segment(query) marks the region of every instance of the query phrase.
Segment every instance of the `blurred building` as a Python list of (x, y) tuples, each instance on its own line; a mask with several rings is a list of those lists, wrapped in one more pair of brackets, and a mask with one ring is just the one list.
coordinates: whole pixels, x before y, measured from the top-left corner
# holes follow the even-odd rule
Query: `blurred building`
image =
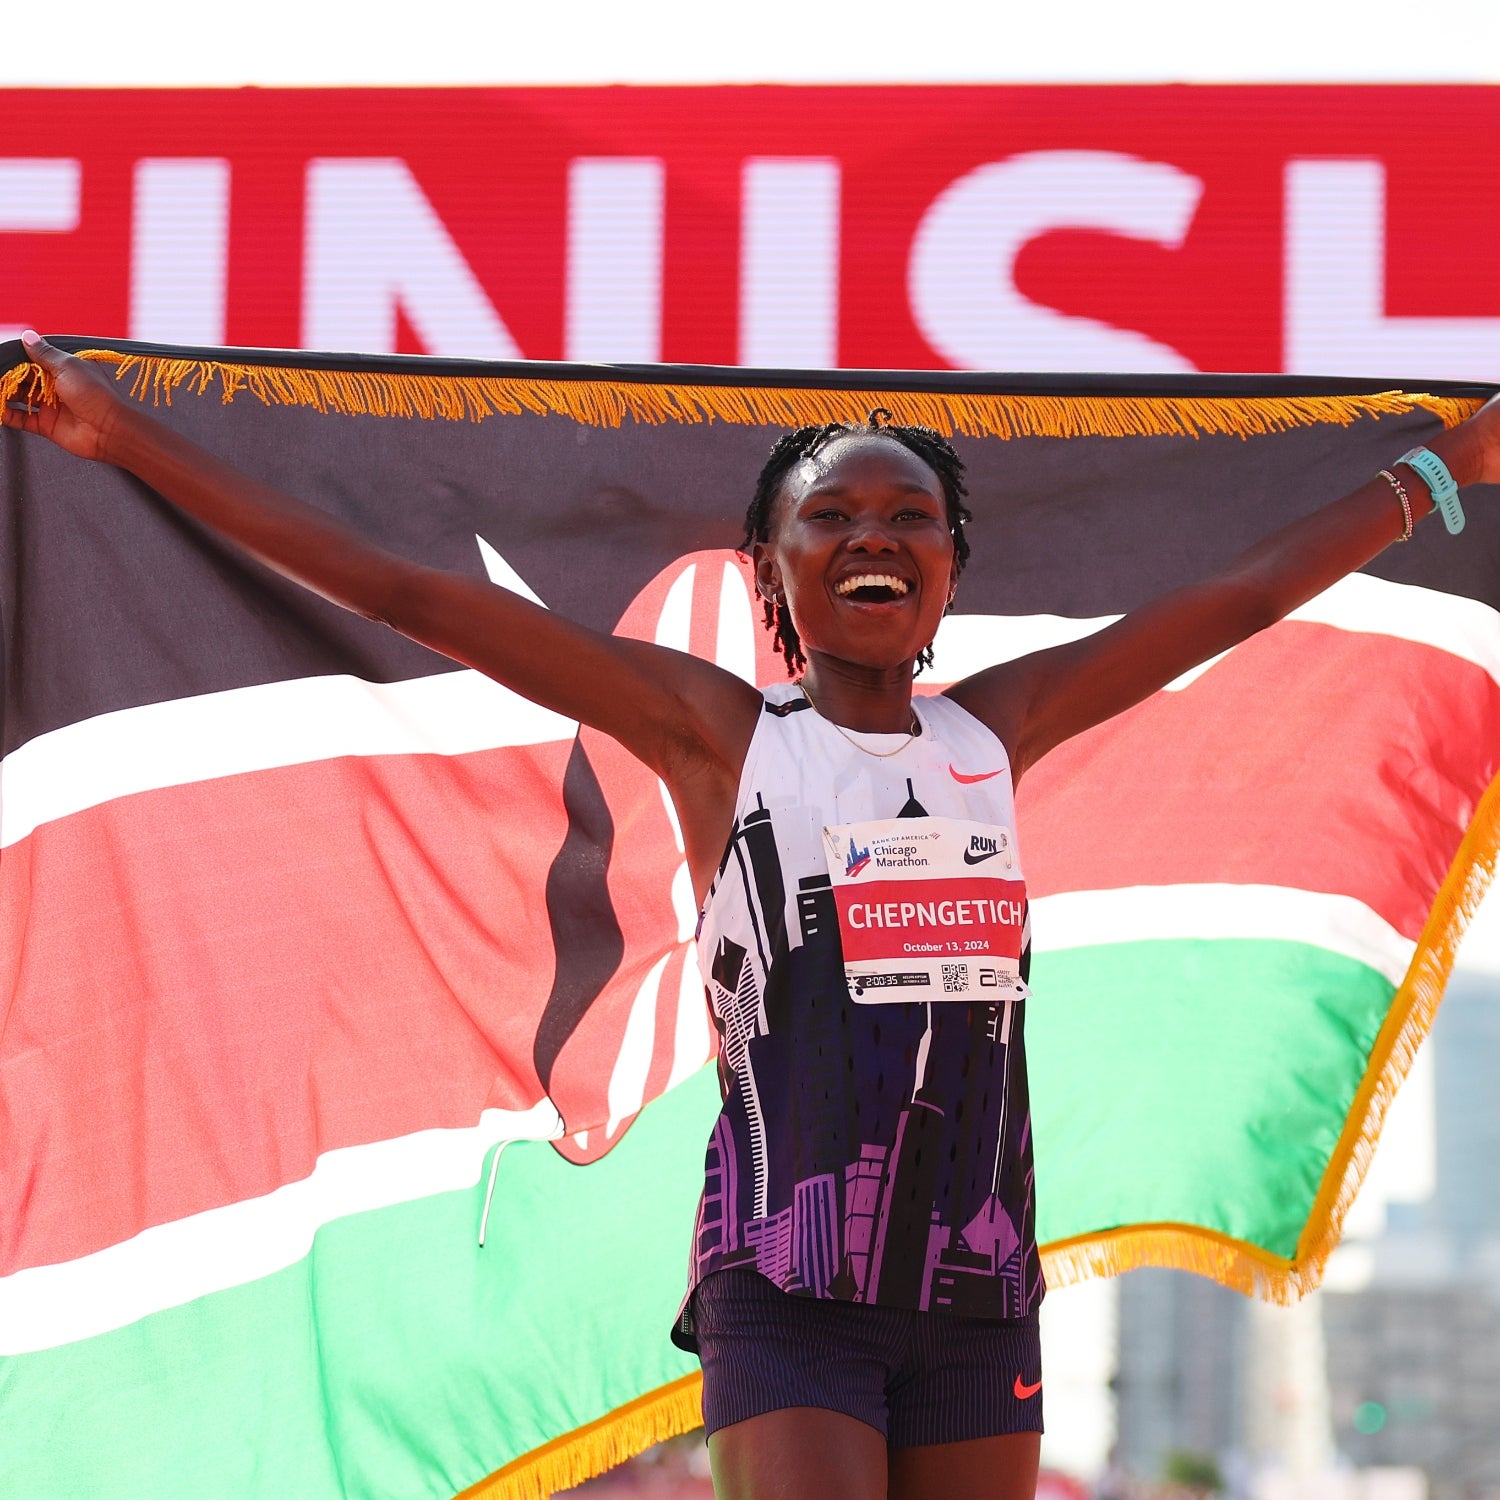
[(1367, 1285), (1358, 1291), (1328, 1294), (1324, 1298), (1332, 1415), (1337, 1448), (1356, 1465), (1385, 1464), (1418, 1466), (1428, 1475), (1432, 1500), (1500, 1500), (1500, 978), (1456, 975), (1434, 1027), (1436, 1166), (1434, 1191), (1424, 1203), (1390, 1206), (1385, 1233), (1372, 1245)]
[(1173, 1452), (1214, 1457), (1232, 1494), (1319, 1493), (1318, 1485), (1356, 1483), (1355, 1475), (1377, 1470), (1409, 1487), (1413, 1470), (1425, 1476), (1429, 1500), (1500, 1500), (1500, 978), (1460, 973), (1454, 978), (1429, 1042), (1434, 1073), (1435, 1169), (1430, 1191), (1420, 1202), (1388, 1204), (1383, 1229), (1356, 1250), (1358, 1274), (1290, 1309), (1259, 1305), (1200, 1278), (1162, 1271), (1132, 1272), (1119, 1285), (1118, 1462), (1133, 1475), (1159, 1478)]
[(1204, 1278), (1172, 1271), (1145, 1269), (1129, 1273), (1119, 1281), (1118, 1460), (1131, 1474), (1153, 1478), (1161, 1476), (1169, 1453), (1182, 1452), (1222, 1457), (1242, 1447), (1245, 1429), (1244, 1416), (1250, 1305), (1244, 1297)]
[(1258, 1303), (1203, 1278), (1175, 1272), (1151, 1270), (1132, 1273), (1122, 1280), (1120, 1299), (1121, 1340), (1117, 1374), (1119, 1464), (1129, 1473), (1149, 1480), (1166, 1476), (1173, 1460), (1191, 1456), (1214, 1460), (1228, 1492), (1239, 1497), (1263, 1493), (1262, 1477), (1271, 1473), (1304, 1493), (1326, 1475), (1334, 1459), (1320, 1303), (1314, 1296), (1291, 1308)]

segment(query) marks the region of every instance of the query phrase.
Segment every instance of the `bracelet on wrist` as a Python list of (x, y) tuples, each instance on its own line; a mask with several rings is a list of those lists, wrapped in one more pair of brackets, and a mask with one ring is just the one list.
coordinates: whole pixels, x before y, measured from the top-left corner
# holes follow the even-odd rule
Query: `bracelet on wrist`
[(1404, 522), (1402, 534), (1399, 539), (1403, 543), (1411, 539), (1414, 529), (1414, 518), (1408, 494), (1402, 482), (1389, 470), (1382, 469), (1378, 477), (1385, 479), (1390, 485), (1395, 493), (1400, 505)]

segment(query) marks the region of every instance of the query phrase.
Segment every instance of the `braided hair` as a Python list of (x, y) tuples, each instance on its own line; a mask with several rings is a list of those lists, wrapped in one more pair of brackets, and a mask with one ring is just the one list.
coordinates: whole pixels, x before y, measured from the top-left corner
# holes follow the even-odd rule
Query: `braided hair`
[[(973, 518), (963, 499), (967, 492), (964, 480), (965, 465), (951, 444), (937, 432), (923, 426), (894, 425), (888, 410), (876, 408), (864, 424), (833, 422), (820, 427), (806, 426), (784, 434), (774, 446), (760, 474), (755, 493), (746, 514), (741, 551), (748, 555), (755, 542), (769, 542), (773, 507), (788, 473), (799, 463), (813, 456), (837, 439), (848, 436), (879, 436), (898, 443), (923, 461), (938, 476), (945, 500), (947, 520), (954, 542), (956, 567), (961, 572), (971, 553), (963, 526)], [(763, 602), (765, 628), (774, 632), (773, 641), (786, 663), (788, 676), (795, 676), (807, 666), (800, 639), (785, 603)], [(930, 644), (917, 656), (916, 672), (932, 665), (933, 652)]]

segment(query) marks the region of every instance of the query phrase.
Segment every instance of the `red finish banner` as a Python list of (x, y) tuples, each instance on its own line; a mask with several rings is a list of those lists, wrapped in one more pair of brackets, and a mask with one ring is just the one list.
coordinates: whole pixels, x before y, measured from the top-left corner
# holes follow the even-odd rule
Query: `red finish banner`
[(767, 87), (658, 89), (30, 91), (6, 95), (7, 138), (0, 155), (0, 334), (23, 325), (166, 342), (417, 352), (448, 356), (809, 366), (1167, 371), (1256, 369), (1419, 378), (1490, 378), (1500, 370), (1500, 165), (1482, 144), (1500, 138), (1500, 88), (1469, 87)]

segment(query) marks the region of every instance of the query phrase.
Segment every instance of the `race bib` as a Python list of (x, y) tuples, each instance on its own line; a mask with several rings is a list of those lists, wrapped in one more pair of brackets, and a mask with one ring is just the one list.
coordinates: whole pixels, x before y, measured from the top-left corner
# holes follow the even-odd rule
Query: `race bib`
[(841, 933), (846, 978), (853, 1000), (863, 1004), (920, 1001), (1003, 1001), (1025, 997), (1020, 968), (1026, 913), (1025, 885), (1016, 858), (1012, 831), (1003, 827), (954, 819), (925, 817), (873, 821), (824, 828), (824, 844)]

